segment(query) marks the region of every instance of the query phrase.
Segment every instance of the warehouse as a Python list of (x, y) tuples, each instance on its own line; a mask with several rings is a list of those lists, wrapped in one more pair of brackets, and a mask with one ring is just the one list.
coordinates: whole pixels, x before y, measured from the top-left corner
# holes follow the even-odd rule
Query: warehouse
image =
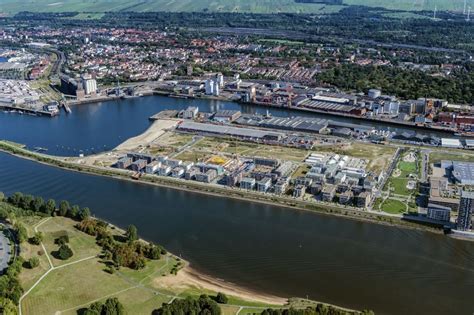
[(441, 145), (442, 147), (451, 148), (462, 148), (462, 147), (461, 143), (459, 139), (447, 138), (442, 138), (441, 141)]
[(458, 183), (462, 185), (474, 185), (474, 163), (465, 162), (457, 161), (448, 161), (444, 160), (440, 163), (442, 168), (446, 169), (447, 173), (450, 174), (454, 182)]
[(285, 135), (282, 133), (260, 130), (256, 129), (233, 127), (229, 126), (200, 123), (188, 121), (185, 121), (179, 124), (178, 129), (184, 131), (197, 132), (203, 134), (212, 134), (223, 135), (241, 138), (241, 139), (260, 140), (265, 140), (278, 141), (282, 139)]

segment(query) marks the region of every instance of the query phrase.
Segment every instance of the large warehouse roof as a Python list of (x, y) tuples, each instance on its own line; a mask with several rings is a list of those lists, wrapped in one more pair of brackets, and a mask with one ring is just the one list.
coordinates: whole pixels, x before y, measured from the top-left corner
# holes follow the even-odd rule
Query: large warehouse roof
[(248, 128), (244, 128), (234, 127), (226, 125), (217, 125), (204, 123), (200, 123), (189, 121), (183, 121), (178, 127), (178, 129), (190, 130), (198, 132), (219, 134), (233, 136), (249, 138), (254, 138), (275, 137), (280, 138), (284, 136), (283, 133), (261, 130)]

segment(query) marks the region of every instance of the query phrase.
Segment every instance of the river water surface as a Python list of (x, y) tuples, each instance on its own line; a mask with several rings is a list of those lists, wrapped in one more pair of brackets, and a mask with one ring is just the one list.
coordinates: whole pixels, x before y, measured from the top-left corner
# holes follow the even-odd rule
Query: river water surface
[[(0, 190), (8, 194), (18, 191), (87, 206), (98, 216), (122, 227), (132, 224), (137, 226), (142, 237), (164, 245), (172, 252), (190, 261), (193, 267), (199, 271), (248, 288), (282, 296), (300, 296), (357, 309), (372, 309), (378, 314), (472, 314), (474, 310), (474, 243), (460, 241), (429, 233), (360, 222), (278, 207), (222, 198), (71, 172), (43, 165), (0, 153)], [(51, 119), (0, 113), (0, 137), (26, 144), (31, 147), (39, 146), (49, 148), (49, 153), (64, 155), (100, 148), (111, 148), (125, 139), (141, 132), (148, 126), (147, 117), (162, 109), (190, 105), (189, 100), (162, 99), (163, 105), (152, 102), (162, 98), (142, 98), (123, 102), (113, 102), (73, 108), (74, 114)], [(199, 101), (202, 110), (223, 105), (215, 102)], [(240, 105), (229, 103), (227, 108)], [(295, 114), (281, 111), (282, 115)], [(256, 110), (249, 107), (242, 111)]]

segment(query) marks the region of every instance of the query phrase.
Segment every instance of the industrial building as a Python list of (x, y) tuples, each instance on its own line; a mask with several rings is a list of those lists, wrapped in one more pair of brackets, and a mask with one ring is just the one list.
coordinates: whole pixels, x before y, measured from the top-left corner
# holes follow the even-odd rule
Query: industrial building
[(215, 121), (225, 123), (230, 123), (235, 121), (236, 120), (241, 116), (241, 112), (237, 110), (219, 110), (214, 114), (213, 119)]
[(459, 139), (449, 138), (441, 138), (441, 146), (447, 148), (463, 148), (463, 147)]
[(445, 169), (449, 177), (456, 183), (462, 185), (474, 185), (474, 163), (458, 161), (453, 161), (443, 160), (441, 163), (441, 167)]
[(197, 118), (197, 116), (199, 112), (199, 108), (197, 107), (190, 106), (184, 110), (183, 114), (183, 118), (186, 119), (193, 119)]
[(186, 131), (195, 132), (203, 134), (211, 134), (216, 135), (229, 136), (244, 139), (266, 141), (278, 141), (282, 139), (285, 135), (282, 133), (255, 129), (234, 127), (225, 125), (216, 125), (212, 124), (200, 123), (189, 121), (184, 121), (178, 125), (178, 130)]

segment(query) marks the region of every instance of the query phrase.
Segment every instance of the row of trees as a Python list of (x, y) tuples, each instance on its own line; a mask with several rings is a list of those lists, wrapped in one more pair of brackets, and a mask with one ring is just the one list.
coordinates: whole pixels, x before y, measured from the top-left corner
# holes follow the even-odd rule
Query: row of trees
[(23, 194), (20, 192), (16, 192), (7, 198), (7, 202), (14, 206), (24, 210), (28, 212), (33, 212), (40, 215), (52, 216), (57, 215), (63, 216), (71, 218), (75, 220), (83, 220), (91, 215), (90, 209), (86, 207), (81, 209), (78, 205), (70, 206), (69, 202), (64, 200), (57, 205), (55, 199), (48, 199), (46, 202), (42, 197)]
[[(166, 250), (162, 246), (144, 242), (139, 240), (137, 228), (133, 225), (129, 225), (123, 237), (113, 236), (107, 228), (109, 226), (106, 222), (92, 218), (86, 218), (76, 225), (78, 229), (88, 234), (96, 237), (98, 245), (102, 247), (105, 260), (111, 260), (115, 268), (126, 267), (134, 269), (140, 269), (145, 267), (147, 259), (158, 260), (162, 255), (166, 254)], [(111, 268), (109, 271), (113, 272)]]
[(206, 295), (201, 295), (198, 299), (194, 299), (189, 297), (185, 299), (175, 299), (171, 304), (164, 303), (161, 308), (157, 309), (152, 312), (153, 315), (167, 315), (184, 314), (207, 315), (221, 315), (221, 310), (218, 304), (210, 297)]
[(292, 308), (286, 309), (267, 309), (262, 312), (261, 311), (261, 315), (371, 315), (375, 314), (371, 311), (364, 311), (360, 312), (343, 310), (335, 307), (318, 303), (316, 306), (308, 307), (304, 309), (296, 309)]
[(445, 99), (451, 102), (460, 103), (474, 103), (474, 71), (469, 70), (461, 71), (447, 78), (441, 77), (434, 77), (417, 70), (406, 70), (394, 67), (389, 67), (361, 66), (353, 64), (345, 64), (328, 70), (318, 75), (317, 78), (321, 83), (328, 83), (342, 89), (347, 90), (366, 91), (371, 88), (380, 88), (386, 93), (396, 95), (404, 99), (416, 99), (420, 97), (432, 97)]
[(20, 284), (18, 277), (20, 272), (21, 272), (24, 261), (19, 257), (13, 261), (2, 276), (0, 276), (0, 314), (9, 314), (13, 315), (17, 314), (17, 306), (20, 298), (23, 293), (23, 289)]
[(104, 302), (100, 302), (100, 301), (92, 303), (88, 308), (80, 310), (78, 313), (85, 315), (121, 315), (125, 314), (125, 310), (123, 306), (120, 301), (116, 298), (109, 298)]

